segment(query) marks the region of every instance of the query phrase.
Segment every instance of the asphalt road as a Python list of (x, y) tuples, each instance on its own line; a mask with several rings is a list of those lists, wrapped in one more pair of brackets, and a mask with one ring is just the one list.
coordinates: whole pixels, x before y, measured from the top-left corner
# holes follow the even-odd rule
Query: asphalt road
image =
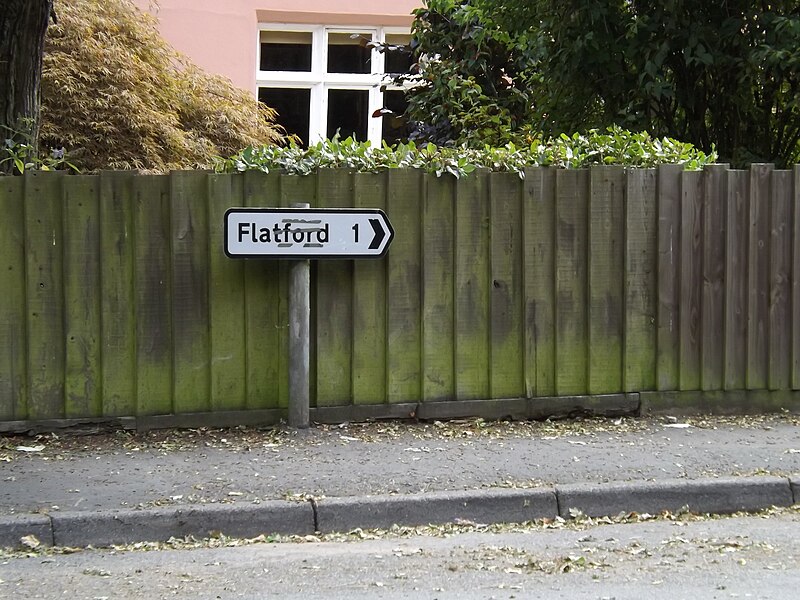
[(523, 528), (519, 526), (441, 536), (368, 534), (352, 535), (344, 541), (314, 541), (267, 543), (216, 548), (205, 547), (152, 550), (86, 550), (71, 554), (0, 555), (0, 596), (10, 598), (132, 599), (137, 598), (318, 598), (337, 599), (366, 598), (474, 598), (665, 599), (794, 598), (800, 582), (800, 510), (784, 509), (776, 514), (683, 521), (650, 520), (641, 522)]

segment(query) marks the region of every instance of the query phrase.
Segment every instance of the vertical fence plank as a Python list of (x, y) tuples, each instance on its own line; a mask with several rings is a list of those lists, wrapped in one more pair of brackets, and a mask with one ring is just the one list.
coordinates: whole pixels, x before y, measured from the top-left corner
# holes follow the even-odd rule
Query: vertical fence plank
[(770, 228), (770, 264), (768, 356), (768, 387), (772, 390), (786, 390), (791, 388), (791, 340), (792, 320), (791, 307), (792, 241), (792, 171), (777, 170), (772, 172)]
[(792, 280), (793, 284), (792, 307), (792, 386), (795, 390), (800, 389), (800, 165), (795, 165), (793, 172), (793, 192), (792, 196), (793, 214), (793, 257)]
[(426, 174), (423, 179), (425, 187), (422, 215), (422, 290), (423, 372), (422, 391), (423, 401), (440, 400), (449, 400), (455, 397), (454, 343), (455, 339), (454, 314), (454, 218), (453, 199), (456, 179), (448, 175), (437, 177)]
[[(281, 404), (281, 396), (288, 397), (288, 368), (284, 369), (288, 352), (288, 311), (286, 303), (287, 278), (286, 271), (277, 260), (247, 260), (244, 265), (245, 275), (245, 339), (246, 361), (245, 369), (246, 405), (248, 409), (276, 408), (287, 404)], [(259, 172), (251, 171), (244, 174), (244, 206), (253, 207), (281, 207), (281, 182), (283, 177), (276, 173), (267, 175)]]
[(748, 194), (749, 176), (747, 171), (728, 171), (727, 180), (727, 219), (725, 289), (724, 379), (723, 384), (724, 389), (733, 390), (745, 389), (747, 365), (747, 315), (748, 293), (748, 251), (749, 211)]
[(590, 170), (588, 237), (589, 241), (588, 262), (588, 374), (587, 391), (591, 394), (618, 393), (623, 388), (623, 373), (624, 273), (624, 196), (625, 174), (623, 167), (609, 167), (597, 166)]
[(203, 172), (177, 171), (170, 174), (171, 227), (172, 239), (172, 278), (174, 362), (174, 384), (173, 408), (176, 413), (209, 411), (211, 407), (209, 400), (210, 381), (209, 376), (210, 353), (209, 349), (208, 264), (208, 201), (207, 174)]
[[(385, 258), (377, 260), (354, 260), (353, 289), (353, 345), (352, 372), (353, 404), (381, 404), (386, 402), (386, 270), (387, 262)], [(371, 208), (386, 209), (386, 173), (355, 173), (354, 178), (354, 206), (358, 208)]]
[(160, 176), (136, 177), (133, 181), (134, 252), (135, 258), (134, 280), (136, 327), (136, 347), (137, 415), (167, 414), (172, 412), (172, 294), (170, 260), (171, 237), (170, 232), (169, 176)]
[(246, 408), (246, 337), (244, 283), (244, 260), (230, 260), (224, 253), (224, 214), (228, 208), (241, 205), (243, 195), (241, 175), (208, 175), (208, 210), (209, 242), (208, 246), (209, 282), (210, 404), (212, 410), (237, 410)]
[[(352, 399), (353, 295), (353, 260), (318, 261), (317, 269), (316, 314), (317, 406), (348, 405)], [(353, 174), (345, 170), (324, 169), (318, 173), (318, 205), (322, 208), (343, 208), (353, 206)]]
[(558, 170), (556, 180), (556, 386), (557, 395), (585, 394), (587, 390), (587, 273), (587, 243), (589, 191), (589, 172), (585, 170)]
[(0, 303), (0, 388), (0, 420), (21, 420), (27, 417), (28, 392), (27, 377), (26, 281), (24, 177), (0, 177), (0, 214), (4, 216), (0, 221)]
[(107, 416), (136, 415), (136, 318), (134, 310), (134, 251), (132, 179), (135, 175), (131, 172), (102, 172), (99, 177), (100, 195), (100, 274), (101, 348), (102, 358), (101, 363), (102, 413)]
[(388, 175), (387, 214), (395, 230), (395, 237), (390, 251), (387, 256), (388, 318), (387, 394), (389, 402), (413, 402), (421, 400), (421, 300), (419, 291), (421, 283), (421, 244), (420, 217), (422, 204), (421, 193), (421, 172), (414, 170), (390, 171)]
[(657, 262), (658, 258), (657, 227), (656, 171), (649, 169), (628, 169), (626, 173), (625, 218), (625, 273), (624, 378), (623, 391), (655, 390), (656, 386), (657, 314)]
[(492, 173), (489, 177), (491, 204), (491, 341), (490, 390), (491, 398), (513, 398), (525, 395), (524, 368), (524, 340), (522, 332), (522, 298), (524, 291), (522, 271), (522, 259), (524, 248), (522, 237), (522, 184), (518, 176), (512, 173)]
[(770, 266), (769, 262), (770, 238), (770, 183), (773, 166), (765, 164), (752, 164), (750, 171), (750, 224), (748, 266), (748, 310), (747, 379), (746, 384), (748, 389), (765, 389), (768, 385), (768, 359), (769, 309)]
[(28, 414), (29, 419), (56, 418), (64, 416), (64, 385), (65, 367), (63, 253), (64, 254), (62, 174), (33, 172), (25, 175), (25, 253), (26, 257), (29, 361), (28, 373), (30, 380)]
[(524, 240), (525, 320), (526, 391), (528, 396), (555, 396), (555, 278), (554, 274), (555, 254), (555, 168), (532, 168), (525, 171), (523, 215)]
[(65, 358), (65, 417), (70, 418), (98, 416), (102, 414), (102, 400), (100, 328), (100, 230), (99, 187), (97, 178), (92, 176), (74, 176), (63, 179), (64, 250), (63, 261), (66, 353)]
[(456, 395), (460, 400), (483, 399), (490, 397), (489, 380), (489, 365), (490, 265), (488, 173), (481, 171), (459, 180), (456, 185), (455, 222), (455, 340)]
[(702, 306), (703, 261), (703, 172), (682, 172), (681, 245), (680, 292), (680, 390), (700, 390), (701, 382)]
[(725, 311), (725, 286), (727, 206), (727, 164), (707, 166), (704, 171), (703, 258), (703, 279), (701, 317), (701, 386), (703, 390), (720, 390), (723, 386), (724, 359)]
[(680, 315), (679, 308), (680, 304), (681, 224), (681, 181), (683, 170), (683, 165), (661, 165), (658, 170), (658, 282), (657, 286), (658, 300), (657, 325), (657, 389), (661, 391), (680, 389)]

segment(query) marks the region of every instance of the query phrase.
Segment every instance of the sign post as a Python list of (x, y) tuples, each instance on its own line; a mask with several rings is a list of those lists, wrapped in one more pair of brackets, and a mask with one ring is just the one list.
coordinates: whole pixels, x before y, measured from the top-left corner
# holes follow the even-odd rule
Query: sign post
[[(305, 428), (309, 427), (310, 339), (310, 263), (308, 259), (292, 260), (289, 277), (288, 303), (289, 317), (289, 388), (288, 423), (290, 427)], [(305, 209), (311, 206), (307, 203), (294, 203), (291, 207)]]
[(266, 208), (231, 208), (225, 213), (224, 230), (224, 253), (231, 258), (268, 259), (290, 259), (289, 304), (289, 399), (288, 422), (291, 427), (304, 428), (309, 427), (310, 315), (310, 259), (335, 259), (379, 258), (386, 254), (395, 232), (384, 212), (378, 209), (311, 209), (309, 203), (295, 203), (288, 209)]

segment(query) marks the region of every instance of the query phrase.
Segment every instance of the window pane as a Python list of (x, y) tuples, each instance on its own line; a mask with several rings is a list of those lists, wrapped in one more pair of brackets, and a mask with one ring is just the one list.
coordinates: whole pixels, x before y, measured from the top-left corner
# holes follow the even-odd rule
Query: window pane
[(385, 38), (386, 44), (395, 48), (385, 51), (385, 73), (407, 73), (412, 63), (411, 58), (410, 45), (411, 36), (408, 34), (387, 34)]
[(311, 71), (312, 41), (312, 33), (306, 32), (262, 31), (260, 49), (260, 70), (287, 71), (302, 71), (307, 72)]
[(355, 34), (345, 33), (330, 33), (328, 37), (328, 57), (327, 72), (332, 73), (354, 73), (367, 74), (371, 72), (371, 50), (365, 45), (372, 40), (372, 35), (368, 33)]
[(352, 136), (359, 141), (367, 141), (367, 128), (369, 93), (367, 90), (347, 90), (333, 89), (328, 91), (328, 113), (327, 138), (333, 138), (337, 131), (342, 139)]
[(400, 90), (389, 90), (384, 93), (384, 107), (392, 111), (395, 115), (386, 115), (382, 117), (382, 138), (387, 144), (391, 145), (401, 142), (407, 142), (409, 135), (409, 130), (406, 119), (402, 116), (408, 104), (405, 97), (405, 93)]
[(307, 146), (309, 138), (310, 89), (276, 88), (259, 88), (259, 100), (268, 106), (277, 110), (278, 114), (277, 122), (286, 129), (287, 133), (297, 135), (301, 140), (303, 147)]

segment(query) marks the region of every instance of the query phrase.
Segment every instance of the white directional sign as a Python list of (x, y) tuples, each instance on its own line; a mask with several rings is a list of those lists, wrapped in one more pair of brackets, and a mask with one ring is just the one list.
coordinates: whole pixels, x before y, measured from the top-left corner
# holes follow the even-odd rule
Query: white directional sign
[(394, 231), (384, 212), (377, 209), (232, 208), (225, 213), (224, 234), (226, 255), (233, 258), (339, 259), (380, 257), (385, 254), (394, 236)]

